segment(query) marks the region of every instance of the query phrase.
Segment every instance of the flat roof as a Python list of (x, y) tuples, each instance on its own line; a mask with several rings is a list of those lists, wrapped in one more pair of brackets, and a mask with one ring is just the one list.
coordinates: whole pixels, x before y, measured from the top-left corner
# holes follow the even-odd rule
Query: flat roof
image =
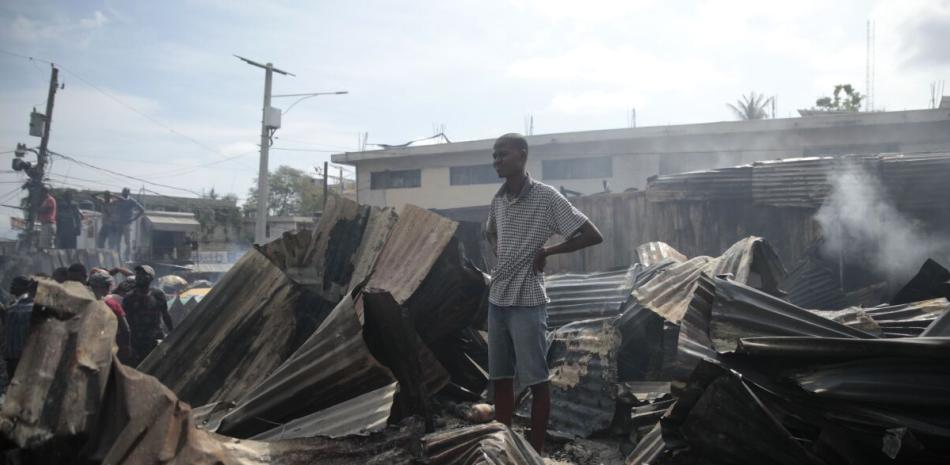
[[(950, 113), (945, 109), (926, 109), (905, 111), (840, 113), (802, 117), (719, 122), (582, 131), (525, 136), (530, 146), (540, 146), (552, 144), (595, 142), (641, 139), (669, 136), (685, 136), (776, 131), (792, 129), (809, 129), (872, 125), (878, 125), (950, 121)], [(488, 139), (409, 147), (404, 147), (357, 152), (347, 152), (330, 155), (332, 162), (352, 165), (362, 161), (490, 150), (495, 139)]]

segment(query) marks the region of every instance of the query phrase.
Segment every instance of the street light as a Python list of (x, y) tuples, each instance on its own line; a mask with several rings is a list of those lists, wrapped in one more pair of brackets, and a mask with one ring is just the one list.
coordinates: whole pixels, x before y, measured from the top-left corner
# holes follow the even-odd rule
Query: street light
[(320, 92), (310, 93), (288, 94), (283, 94), (273, 95), (272, 98), (297, 97), (301, 97), (290, 105), (289, 105), (287, 109), (282, 112), (283, 114), (287, 114), (293, 107), (302, 101), (313, 97), (325, 95), (343, 95), (348, 94), (348, 91), (337, 91), (333, 92)]

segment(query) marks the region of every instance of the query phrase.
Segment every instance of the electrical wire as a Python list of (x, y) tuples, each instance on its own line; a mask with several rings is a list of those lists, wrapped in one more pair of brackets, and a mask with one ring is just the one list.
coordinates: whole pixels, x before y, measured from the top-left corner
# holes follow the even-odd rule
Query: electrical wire
[(192, 190), (180, 187), (157, 183), (141, 178), (136, 177), (93, 165), (56, 152), (49, 150), (50, 153), (66, 160), (103, 172), (141, 182), (159, 187), (190, 193), (201, 198), (202, 194)]
[(206, 150), (224, 157), (226, 157), (218, 162), (230, 161), (237, 157), (228, 157), (216, 149), (196, 139), (181, 132), (127, 103), (96, 85), (78, 73), (61, 64), (56, 65), (51, 61), (0, 49), (1, 53), (33, 61), (38, 61), (50, 64), (52, 66), (58, 66), (60, 69), (116, 103), (137, 114), (154, 124)]

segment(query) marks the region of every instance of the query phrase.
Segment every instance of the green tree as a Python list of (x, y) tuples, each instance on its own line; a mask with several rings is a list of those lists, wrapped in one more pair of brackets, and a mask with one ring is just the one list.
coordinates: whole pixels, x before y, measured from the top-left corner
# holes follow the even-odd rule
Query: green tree
[[(287, 166), (282, 165), (269, 174), (269, 203), (268, 207), (270, 216), (313, 216), (322, 209), (323, 201), (323, 186), (303, 171)], [(254, 186), (249, 189), (247, 198), (243, 207), (245, 214), (249, 216), (257, 210), (257, 180), (255, 179)]]
[[(816, 100), (816, 106), (812, 109), (816, 111), (839, 112), (859, 112), (865, 96), (856, 91), (851, 84), (840, 84), (835, 86), (832, 97), (823, 97)], [(845, 95), (842, 99), (842, 91)]]
[(769, 118), (767, 110), (772, 101), (771, 97), (767, 98), (762, 94), (757, 94), (751, 91), (748, 96), (742, 95), (740, 99), (736, 101), (736, 104), (726, 104), (740, 120), (752, 120)]

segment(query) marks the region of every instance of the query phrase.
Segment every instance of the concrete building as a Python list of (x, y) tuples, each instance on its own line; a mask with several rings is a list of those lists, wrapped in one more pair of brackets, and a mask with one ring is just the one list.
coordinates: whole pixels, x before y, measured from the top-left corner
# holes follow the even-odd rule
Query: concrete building
[[(528, 136), (530, 148), (528, 168), (532, 176), (554, 186), (583, 195), (608, 191), (617, 192), (645, 188), (648, 178), (658, 175), (732, 166), (763, 160), (819, 155), (870, 154), (895, 152), (914, 153), (950, 150), (950, 110), (941, 108), (932, 110), (836, 114), (792, 118), (617, 129)], [(478, 216), (501, 184), (490, 164), (493, 139), (412, 147), (395, 147), (379, 150), (333, 154), (332, 162), (355, 166), (357, 173), (357, 199), (364, 204), (399, 207), (407, 203), (444, 211), (459, 219), (470, 219), (453, 213), (469, 211), (473, 219)]]

